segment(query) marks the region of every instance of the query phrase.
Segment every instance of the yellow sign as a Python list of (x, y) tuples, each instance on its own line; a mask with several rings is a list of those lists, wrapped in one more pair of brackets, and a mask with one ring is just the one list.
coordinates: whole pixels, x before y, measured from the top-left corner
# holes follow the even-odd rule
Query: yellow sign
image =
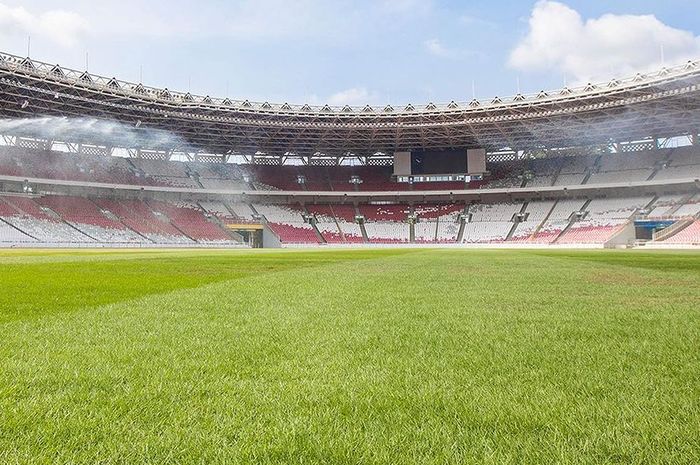
[(262, 224), (226, 224), (226, 228), (232, 230), (263, 230), (264, 228)]

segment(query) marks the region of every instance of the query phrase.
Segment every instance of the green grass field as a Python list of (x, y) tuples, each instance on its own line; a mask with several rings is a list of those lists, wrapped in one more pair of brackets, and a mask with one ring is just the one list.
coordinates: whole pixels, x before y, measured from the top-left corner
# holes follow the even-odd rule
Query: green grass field
[(0, 464), (490, 464), (581, 463), (700, 464), (700, 253), (522, 251), (377, 250), (373, 251), (114, 251), (0, 251)]

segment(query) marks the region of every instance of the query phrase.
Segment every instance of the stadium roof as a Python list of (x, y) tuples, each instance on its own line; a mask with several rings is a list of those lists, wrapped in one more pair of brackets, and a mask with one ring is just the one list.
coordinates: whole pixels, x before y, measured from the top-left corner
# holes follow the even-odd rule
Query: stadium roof
[[(342, 107), (278, 104), (212, 98), (148, 87), (11, 55), (0, 53), (0, 118), (19, 118), (43, 116), (93, 117), (121, 122), (140, 130), (153, 129), (169, 131), (178, 137), (173, 150), (188, 149), (224, 154), (262, 152), (273, 155), (293, 154), (306, 156), (321, 153), (332, 156), (367, 155), (378, 152), (390, 153), (401, 150), (476, 147), (497, 150), (507, 147), (520, 150), (604, 144), (612, 142), (700, 133), (700, 61), (625, 79), (615, 79), (607, 83), (511, 97), (423, 105)], [(15, 134), (33, 137), (41, 134)]]

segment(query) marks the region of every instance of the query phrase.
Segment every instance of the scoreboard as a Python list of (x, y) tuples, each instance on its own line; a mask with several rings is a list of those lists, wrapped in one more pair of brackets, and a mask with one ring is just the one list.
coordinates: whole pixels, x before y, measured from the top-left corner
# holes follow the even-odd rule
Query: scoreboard
[(451, 149), (449, 150), (418, 150), (410, 152), (398, 152), (394, 154), (394, 176), (435, 175), (467, 175), (482, 174), (486, 172), (486, 151), (482, 149)]

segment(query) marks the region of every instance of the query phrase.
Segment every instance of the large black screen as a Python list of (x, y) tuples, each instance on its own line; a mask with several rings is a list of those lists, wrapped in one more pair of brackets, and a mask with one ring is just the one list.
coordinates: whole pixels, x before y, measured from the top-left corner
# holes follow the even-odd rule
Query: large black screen
[(411, 163), (412, 175), (463, 174), (467, 173), (467, 157), (466, 150), (461, 150), (449, 150), (437, 151), (433, 150), (417, 151), (412, 152)]

